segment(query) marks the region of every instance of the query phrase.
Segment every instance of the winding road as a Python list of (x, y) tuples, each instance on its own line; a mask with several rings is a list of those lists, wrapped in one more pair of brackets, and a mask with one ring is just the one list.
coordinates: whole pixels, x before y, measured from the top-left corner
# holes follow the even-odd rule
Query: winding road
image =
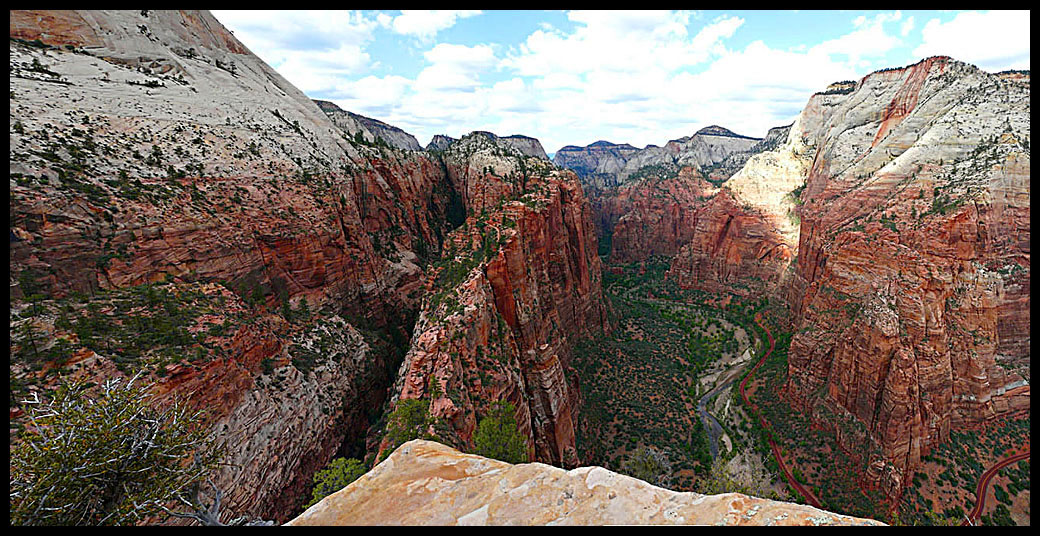
[(960, 524), (963, 526), (970, 525), (974, 525), (984, 508), (986, 496), (985, 491), (993, 477), (995, 477), (1000, 470), (1012, 464), (1029, 458), (1031, 452), (1027, 451), (1004, 459), (992, 466), (983, 474), (977, 487), (976, 493), (977, 501), (975, 508), (967, 515), (967, 519)]
[[(761, 322), (761, 313), (756, 313), (754, 319), (756, 324), (765, 330), (769, 343), (769, 348), (752, 370), (741, 382), (739, 388), (740, 393), (746, 405), (753, 409), (762, 427), (768, 431), (770, 428), (755, 406), (751, 404), (745, 392), (745, 386), (748, 380), (762, 365), (774, 350), (775, 342), (768, 327)], [(781, 470), (793, 489), (803, 496), (811, 506), (821, 508), (821, 503), (814, 494), (799, 483), (788, 470), (781, 455), (779, 448), (769, 433), (768, 442)]]

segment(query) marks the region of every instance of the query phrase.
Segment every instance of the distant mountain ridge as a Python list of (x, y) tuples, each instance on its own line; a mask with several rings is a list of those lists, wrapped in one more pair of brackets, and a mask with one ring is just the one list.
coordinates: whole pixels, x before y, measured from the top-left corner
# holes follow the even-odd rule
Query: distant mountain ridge
[[(479, 134), (499, 143), (517, 150), (526, 156), (531, 156), (541, 158), (546, 160), (550, 160), (539, 140), (535, 138), (528, 136), (516, 134), (508, 136), (499, 136), (491, 132), (485, 131), (474, 131), (470, 134)], [(427, 151), (444, 151), (452, 144), (459, 140), (445, 135), (435, 135), (425, 149)]]
[[(646, 169), (677, 171), (683, 166), (693, 166), (708, 176), (709, 170), (717, 168), (732, 155), (745, 152), (762, 143), (763, 139), (737, 134), (719, 125), (709, 125), (691, 135), (669, 141), (663, 147), (651, 144), (640, 150), (628, 143), (618, 144), (601, 140), (584, 147), (569, 145), (561, 148), (555, 154), (553, 160), (557, 165), (575, 171), (585, 184), (601, 188), (617, 186)], [(723, 180), (729, 176), (719, 177), (716, 172), (716, 178)], [(722, 166), (727, 170), (733, 166)], [(730, 174), (738, 170), (738, 165)]]
[(390, 125), (382, 121), (341, 109), (338, 105), (329, 101), (313, 99), (320, 109), (339, 127), (350, 136), (354, 136), (360, 131), (366, 142), (375, 143), (381, 138), (389, 145), (395, 148), (416, 151), (424, 150), (414, 136), (396, 126)]

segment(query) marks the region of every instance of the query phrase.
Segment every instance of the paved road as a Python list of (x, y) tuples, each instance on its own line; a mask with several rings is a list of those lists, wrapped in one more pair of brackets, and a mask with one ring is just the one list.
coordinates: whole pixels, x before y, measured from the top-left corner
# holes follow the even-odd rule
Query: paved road
[[(748, 380), (762, 365), (774, 349), (775, 344), (769, 328), (762, 323), (760, 313), (756, 313), (755, 322), (766, 331), (769, 344), (769, 348), (752, 370), (741, 382), (739, 387), (740, 393), (746, 405), (752, 408), (756, 414), (762, 427), (769, 431), (770, 428), (755, 406), (751, 404), (745, 392), (745, 386)], [(799, 483), (788, 470), (778, 447), (770, 435), (768, 442), (782, 472), (792, 488), (802, 495), (811, 506), (821, 508), (821, 503), (814, 494)]]
[(968, 515), (966, 520), (961, 523), (962, 526), (975, 524), (983, 509), (984, 509), (986, 496), (985, 491), (993, 477), (995, 477), (1000, 470), (1007, 466), (1029, 458), (1031, 453), (1027, 451), (1004, 459), (988, 469), (982, 476), (976, 490), (977, 503), (974, 509)]

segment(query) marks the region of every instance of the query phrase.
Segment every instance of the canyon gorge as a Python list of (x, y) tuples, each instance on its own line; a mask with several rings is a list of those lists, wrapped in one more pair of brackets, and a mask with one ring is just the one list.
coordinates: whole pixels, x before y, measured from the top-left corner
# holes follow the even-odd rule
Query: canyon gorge
[[(10, 21), (10, 280), (11, 306), (10, 413), (12, 442), (27, 431), (25, 397), (55, 390), (60, 378), (92, 382), (143, 373), (161, 403), (179, 400), (205, 412), (205, 428), (226, 445), (226, 461), (212, 477), (227, 512), (294, 524), (606, 524), (860, 524), (907, 519), (921, 479), (959, 461), (939, 459), (973, 435), (990, 437), (1000, 425), (1028, 434), (1030, 361), (1029, 72), (991, 73), (942, 55), (833, 84), (810, 97), (795, 121), (750, 138), (714, 124), (658, 147), (606, 142), (560, 148), (550, 160), (539, 139), (476, 130), (457, 139), (438, 134), (426, 146), (400, 128), (309, 97), (255, 55), (208, 11), (12, 11)], [(660, 443), (615, 432), (628, 417), (604, 414), (602, 394), (657, 385), (625, 367), (621, 354), (675, 380), (674, 432), (675, 487), (628, 477), (620, 457)], [(697, 444), (708, 441), (692, 408), (707, 392), (722, 390), (709, 411), (724, 418), (723, 459), (771, 469), (769, 442), (781, 440), (784, 459), (759, 494), (701, 493), (718, 453), (696, 459)], [(475, 455), (479, 427), (500, 401), (510, 403), (528, 463), (512, 464)], [(304, 512), (316, 472), (340, 457), (360, 459), (369, 472)], [(854, 469), (849, 485), (875, 502), (858, 510), (812, 482), (835, 459)], [(408, 401), (423, 403), (423, 436), (402, 444), (387, 431)], [(775, 410), (805, 417), (806, 436), (788, 442), (752, 418)], [(803, 462), (796, 443), (827, 436), (826, 453)], [(665, 407), (670, 395), (652, 392), (632, 405)], [(681, 364), (653, 365), (650, 345), (666, 360), (682, 354)], [(920, 501), (962, 504), (931, 489)], [(793, 490), (796, 477), (826, 504)], [(603, 378), (618, 373), (632, 384), (609, 387)], [(521, 507), (524, 497), (546, 503), (532, 512)], [(1023, 447), (998, 441), (993, 451)]]

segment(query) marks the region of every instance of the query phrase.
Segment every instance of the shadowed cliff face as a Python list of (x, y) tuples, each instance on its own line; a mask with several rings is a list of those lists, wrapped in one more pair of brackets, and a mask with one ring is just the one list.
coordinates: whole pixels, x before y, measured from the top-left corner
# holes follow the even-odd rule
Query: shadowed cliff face
[(591, 525), (624, 524), (630, 525), (669, 524), (712, 525), (884, 525), (876, 521), (835, 514), (808, 506), (756, 498), (734, 493), (715, 495), (671, 491), (598, 467), (582, 467), (568, 471), (540, 464), (511, 464), (457, 451), (434, 442), (415, 440), (400, 447), (384, 462), (345, 488), (325, 498), (288, 524), (298, 526), (323, 525), (419, 524), (438, 525)]

